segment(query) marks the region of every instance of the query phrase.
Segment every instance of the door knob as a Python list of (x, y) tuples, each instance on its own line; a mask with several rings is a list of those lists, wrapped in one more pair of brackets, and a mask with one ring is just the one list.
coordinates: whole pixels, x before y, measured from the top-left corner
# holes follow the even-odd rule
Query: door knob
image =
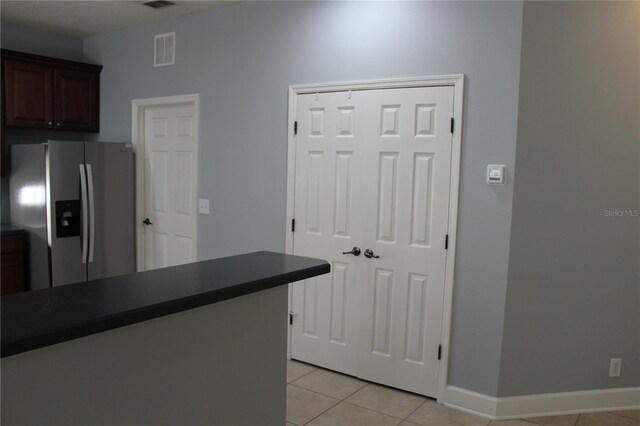
[(367, 258), (379, 258), (379, 256), (374, 254), (374, 252), (370, 249), (366, 248), (364, 252), (364, 256)]
[(152, 223), (149, 218), (145, 218), (142, 223), (146, 225), (151, 225)]
[(358, 247), (353, 247), (351, 251), (342, 252), (343, 255), (351, 254), (355, 256), (359, 256), (361, 253), (361, 249)]

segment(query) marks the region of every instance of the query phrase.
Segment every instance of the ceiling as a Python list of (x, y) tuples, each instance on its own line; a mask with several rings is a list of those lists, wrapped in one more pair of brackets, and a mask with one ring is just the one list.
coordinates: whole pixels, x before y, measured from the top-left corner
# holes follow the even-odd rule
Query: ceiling
[(144, 1), (133, 0), (127, 1), (56, 1), (2, 0), (0, 4), (0, 11), (2, 20), (42, 29), (58, 33), (79, 37), (84, 37), (169, 18), (176, 16), (192, 14), (204, 11), (224, 3), (220, 1), (176, 1), (175, 5), (160, 9), (154, 9), (143, 5)]

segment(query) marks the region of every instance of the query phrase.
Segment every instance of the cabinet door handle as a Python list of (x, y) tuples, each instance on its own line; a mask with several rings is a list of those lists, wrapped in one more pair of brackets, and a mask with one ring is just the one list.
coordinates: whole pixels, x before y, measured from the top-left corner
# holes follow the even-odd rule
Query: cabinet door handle
[(61, 123), (56, 123), (56, 126), (61, 126)]
[(52, 122), (48, 122), (48, 126), (52, 126), (53, 123)]

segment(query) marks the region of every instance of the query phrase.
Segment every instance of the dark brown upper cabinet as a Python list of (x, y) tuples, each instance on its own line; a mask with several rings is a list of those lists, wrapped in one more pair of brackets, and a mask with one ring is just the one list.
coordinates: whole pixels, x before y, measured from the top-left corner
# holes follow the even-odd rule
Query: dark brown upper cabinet
[(39, 56), (6, 50), (2, 50), (5, 126), (12, 127), (41, 128), (70, 131), (99, 132), (99, 77), (102, 67), (94, 65)]
[(39, 128), (51, 128), (53, 124), (53, 70), (50, 66), (37, 63), (33, 63), (10, 59), (4, 59), (5, 86), (4, 95), (5, 93), (6, 125), (9, 126)]
[(54, 122), (55, 127), (59, 129), (93, 132), (99, 131), (98, 121), (99, 117), (99, 74), (94, 72), (61, 68), (55, 68), (53, 78), (54, 96), (53, 100)]

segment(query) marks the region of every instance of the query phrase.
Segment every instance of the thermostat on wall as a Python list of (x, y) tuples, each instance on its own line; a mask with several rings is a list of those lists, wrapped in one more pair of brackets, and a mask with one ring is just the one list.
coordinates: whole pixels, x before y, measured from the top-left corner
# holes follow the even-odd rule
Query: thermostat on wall
[(487, 184), (505, 184), (506, 167), (505, 165), (487, 165)]

